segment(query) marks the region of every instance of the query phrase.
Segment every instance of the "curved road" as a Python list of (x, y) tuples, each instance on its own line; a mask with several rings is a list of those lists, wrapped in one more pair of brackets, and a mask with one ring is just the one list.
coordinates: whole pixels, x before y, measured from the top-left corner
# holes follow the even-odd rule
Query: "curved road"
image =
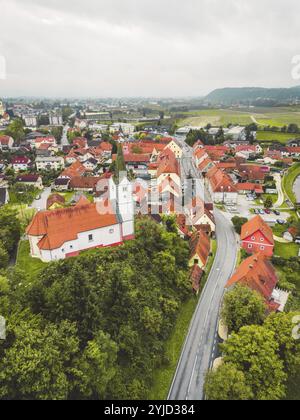
[(217, 233), (218, 247), (215, 261), (194, 315), (190, 328), (172, 384), (168, 398), (170, 400), (201, 400), (205, 397), (203, 389), (206, 372), (211, 367), (217, 352), (219, 311), (224, 292), (224, 288), (228, 280), (232, 275), (235, 269), (239, 246), (236, 235), (231, 222), (226, 219), (218, 209), (215, 213), (217, 228)]

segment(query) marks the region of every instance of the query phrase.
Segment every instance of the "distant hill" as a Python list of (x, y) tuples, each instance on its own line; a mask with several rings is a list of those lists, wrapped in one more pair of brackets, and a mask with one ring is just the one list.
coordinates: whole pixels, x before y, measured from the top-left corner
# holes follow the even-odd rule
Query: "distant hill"
[(255, 87), (233, 88), (216, 89), (204, 98), (205, 102), (209, 102), (213, 104), (218, 104), (231, 105), (241, 103), (261, 104), (276, 103), (289, 103), (300, 99), (300, 86), (289, 88), (259, 88)]

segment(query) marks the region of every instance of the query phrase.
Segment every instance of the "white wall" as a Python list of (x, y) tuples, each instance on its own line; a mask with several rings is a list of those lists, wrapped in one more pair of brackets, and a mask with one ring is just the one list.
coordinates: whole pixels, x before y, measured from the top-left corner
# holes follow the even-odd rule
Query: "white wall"
[[(98, 229), (81, 233), (79, 233), (77, 239), (65, 243), (59, 248), (51, 251), (45, 250), (41, 250), (41, 254), (43, 262), (48, 262), (56, 260), (65, 259), (67, 254), (79, 252), (85, 250), (102, 246), (104, 247), (120, 243), (122, 242), (121, 233), (121, 229), (119, 224), (115, 225)], [(93, 236), (93, 241), (89, 241), (89, 236), (91, 233)]]

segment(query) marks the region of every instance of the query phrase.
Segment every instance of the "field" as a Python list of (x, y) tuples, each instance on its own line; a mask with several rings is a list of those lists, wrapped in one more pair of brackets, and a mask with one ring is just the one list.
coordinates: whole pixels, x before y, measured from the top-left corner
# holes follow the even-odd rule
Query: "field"
[(183, 113), (181, 114), (186, 116), (180, 120), (178, 124), (179, 126), (183, 126), (187, 125), (203, 127), (207, 125), (207, 124), (227, 126), (229, 124), (246, 125), (255, 122), (261, 126), (261, 128), (268, 125), (276, 127), (281, 127), (293, 123), (300, 125), (300, 108), (229, 108), (227, 109), (212, 109), (193, 111)]
[(296, 137), (295, 136), (295, 135), (287, 133), (262, 131), (258, 131), (257, 134), (257, 140), (259, 141), (266, 142), (268, 141), (273, 142), (277, 141), (283, 144), (285, 144), (290, 140)]

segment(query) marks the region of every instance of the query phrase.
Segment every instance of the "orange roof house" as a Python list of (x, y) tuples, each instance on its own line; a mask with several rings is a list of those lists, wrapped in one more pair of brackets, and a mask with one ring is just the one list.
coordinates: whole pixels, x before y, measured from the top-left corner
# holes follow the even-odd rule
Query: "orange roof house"
[(98, 177), (88, 177), (76, 176), (71, 179), (69, 186), (69, 188), (74, 190), (81, 191), (93, 191), (100, 180), (102, 178)]
[(158, 163), (157, 176), (158, 178), (162, 175), (170, 174), (174, 174), (180, 177), (180, 165), (174, 153), (169, 149), (165, 149), (160, 155), (158, 159)]
[(201, 230), (201, 231), (195, 233), (192, 237), (190, 241), (190, 261), (189, 266), (192, 267), (197, 264), (202, 270), (205, 267), (211, 250), (211, 245), (210, 238), (205, 232)]
[(65, 204), (65, 199), (62, 195), (58, 194), (53, 194), (49, 196), (47, 200), (47, 208), (48, 210), (63, 207)]
[(192, 289), (197, 296), (200, 290), (201, 280), (203, 276), (204, 273), (202, 269), (196, 264), (192, 267), (190, 274), (190, 278), (192, 285)]
[(274, 297), (274, 290), (278, 282), (276, 271), (269, 259), (262, 254), (256, 254), (243, 261), (239, 268), (228, 282), (225, 288), (230, 288), (238, 284), (242, 284), (259, 293), (264, 299), (270, 311), (279, 309), (280, 305)]
[(79, 161), (75, 161), (71, 166), (67, 168), (61, 173), (60, 177), (63, 178), (70, 178), (70, 179), (76, 176), (83, 176), (86, 171), (86, 169)]
[(257, 253), (261, 253), (270, 258), (273, 254), (275, 244), (272, 230), (270, 226), (258, 215), (243, 225), (241, 235), (242, 246), (247, 252), (252, 254)]

